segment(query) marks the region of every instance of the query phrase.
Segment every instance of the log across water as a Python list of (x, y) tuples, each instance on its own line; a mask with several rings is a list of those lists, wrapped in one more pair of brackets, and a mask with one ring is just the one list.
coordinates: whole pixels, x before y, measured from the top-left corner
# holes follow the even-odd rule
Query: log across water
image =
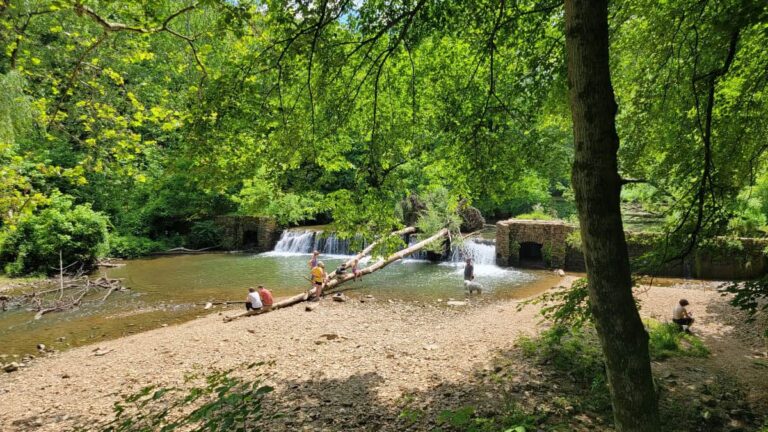
[[(371, 265), (360, 270), (360, 275), (365, 275), (373, 273), (422, 249), (431, 243), (449, 235), (449, 230), (445, 228), (439, 231), (428, 238), (390, 255), (386, 259), (378, 261)], [(328, 275), (332, 279), (324, 286), (324, 292), (328, 294), (342, 291), (339, 286), (355, 278), (355, 274), (349, 273), (337, 276), (335, 271)], [(315, 288), (311, 288), (308, 292), (296, 295), (280, 301), (273, 304), (271, 311), (291, 306), (308, 300), (315, 293)], [(369, 254), (381, 240), (371, 244), (357, 255), (346, 262), (346, 266), (350, 266), (354, 260), (358, 260)], [(268, 311), (262, 311), (256, 312), (250, 311), (237, 315), (225, 317), (223, 321), (228, 322), (243, 317), (265, 313)], [(389, 235), (400, 235), (412, 233), (416, 231), (412, 226), (408, 228), (394, 232)]]

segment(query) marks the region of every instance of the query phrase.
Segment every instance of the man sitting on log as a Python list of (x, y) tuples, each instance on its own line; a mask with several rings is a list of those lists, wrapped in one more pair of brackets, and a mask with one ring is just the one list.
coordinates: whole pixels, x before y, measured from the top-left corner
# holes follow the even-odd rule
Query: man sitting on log
[(263, 304), (259, 294), (254, 287), (248, 288), (249, 293), (246, 300), (246, 310), (250, 312), (257, 313), (262, 310)]

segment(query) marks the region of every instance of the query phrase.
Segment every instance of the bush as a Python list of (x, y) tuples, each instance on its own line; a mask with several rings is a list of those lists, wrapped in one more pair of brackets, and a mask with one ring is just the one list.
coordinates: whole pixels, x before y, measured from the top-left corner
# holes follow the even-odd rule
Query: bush
[(116, 234), (112, 234), (109, 238), (109, 245), (110, 247), (109, 256), (119, 258), (135, 258), (148, 255), (154, 252), (164, 249), (164, 244), (160, 242), (152, 240), (148, 238), (129, 235), (124, 236)]
[[(114, 404), (115, 419), (90, 430), (100, 430), (104, 432), (125, 432), (166, 431), (182, 430), (200, 432), (236, 431), (241, 432), (263, 430), (258, 425), (263, 418), (262, 405), (264, 397), (274, 389), (263, 385), (258, 381), (249, 381), (232, 376), (234, 369), (228, 370), (215, 370), (203, 377), (189, 376), (187, 380), (204, 380), (203, 385), (186, 389), (149, 386), (134, 394), (124, 395), (121, 401)], [(248, 365), (248, 369), (261, 365), (261, 362)]]
[(644, 322), (648, 329), (649, 337), (649, 350), (651, 358), (657, 360), (662, 360), (674, 356), (705, 357), (709, 354), (708, 350), (698, 338), (694, 336), (680, 331), (677, 325), (670, 323), (661, 323), (655, 320), (648, 319)]
[(221, 243), (222, 233), (221, 228), (212, 221), (203, 221), (195, 222), (192, 227), (189, 235), (187, 244), (192, 248), (200, 248), (217, 246)]
[(63, 195), (56, 195), (52, 197), (50, 206), (21, 220), (15, 227), (9, 227), (0, 239), (0, 264), (7, 275), (16, 276), (31, 273), (50, 273), (59, 268), (59, 255), (61, 252), (64, 266), (80, 262), (85, 268), (91, 267), (98, 258), (106, 251), (107, 237), (107, 217), (100, 213), (92, 210), (89, 204), (73, 206), (71, 198)]

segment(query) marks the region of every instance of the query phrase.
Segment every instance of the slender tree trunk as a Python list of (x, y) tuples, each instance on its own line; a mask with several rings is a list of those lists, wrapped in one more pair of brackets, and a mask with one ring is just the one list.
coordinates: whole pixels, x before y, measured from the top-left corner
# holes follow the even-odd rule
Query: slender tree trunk
[(617, 153), (619, 142), (615, 126), (616, 103), (610, 78), (607, 6), (607, 0), (566, 0), (565, 7), (569, 92), (572, 115), (575, 147), (572, 181), (578, 210), (588, 278), (591, 307), (604, 354), (617, 431), (659, 431), (659, 421), (656, 395), (652, 379), (648, 349), (648, 338), (634, 303), (628, 253), (621, 219), (620, 202), (621, 181), (617, 168)]

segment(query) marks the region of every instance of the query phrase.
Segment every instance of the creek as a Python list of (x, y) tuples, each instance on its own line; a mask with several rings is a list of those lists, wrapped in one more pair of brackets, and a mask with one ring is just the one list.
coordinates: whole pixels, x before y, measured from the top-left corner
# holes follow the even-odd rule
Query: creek
[[(122, 278), (129, 291), (113, 293), (104, 304), (91, 303), (74, 310), (46, 315), (39, 320), (33, 320), (34, 313), (22, 310), (0, 311), (0, 354), (19, 355), (35, 353), (38, 342), (60, 350), (184, 322), (209, 313), (233, 313), (242, 309), (240, 305), (204, 310), (203, 305), (209, 301), (244, 300), (248, 287), (260, 284), (270, 288), (276, 298), (297, 294), (308, 288), (308, 260), (313, 249), (319, 250), (329, 272), (350, 256), (349, 243), (331, 236), (325, 237), (314, 231), (287, 230), (273, 251), (260, 254), (230, 253), (166, 256), (126, 261), (123, 267), (100, 270), (100, 274), (113, 278)], [(443, 304), (450, 298), (462, 299), (466, 296), (462, 281), (464, 257), (471, 256), (475, 261), (476, 280), (484, 286), (484, 294), (472, 300), (486, 302), (502, 299), (527, 297), (542, 292), (555, 284), (558, 279), (549, 271), (522, 270), (495, 266), (495, 248), (491, 242), (469, 240), (461, 250), (454, 250), (446, 261), (435, 263), (425, 260), (423, 254), (391, 265), (356, 282), (347, 282), (358, 288), (347, 293), (352, 296), (371, 294), (378, 299)]]

